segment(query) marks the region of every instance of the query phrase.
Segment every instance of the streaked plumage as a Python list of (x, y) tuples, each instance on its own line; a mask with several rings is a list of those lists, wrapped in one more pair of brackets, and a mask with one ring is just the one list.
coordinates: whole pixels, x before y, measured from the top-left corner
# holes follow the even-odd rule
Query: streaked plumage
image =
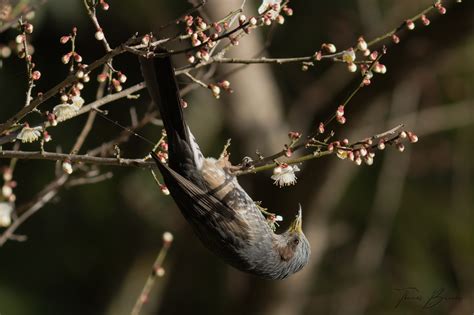
[(229, 171), (230, 163), (225, 156), (218, 159), (204, 157), (188, 126), (184, 122), (180, 99), (179, 91), (170, 57), (151, 59), (141, 57), (140, 61), (143, 75), (152, 99), (158, 106), (167, 132), (169, 161), (168, 165), (163, 164), (153, 152), (152, 154), (171, 194), (182, 213), (204, 245), (229, 264), (240, 270), (254, 274), (267, 279), (282, 279), (298, 271), (306, 265), (310, 252), (309, 244), (301, 229), (301, 211), (289, 229), (282, 234), (275, 234), (258, 207), (239, 184), (236, 177)]

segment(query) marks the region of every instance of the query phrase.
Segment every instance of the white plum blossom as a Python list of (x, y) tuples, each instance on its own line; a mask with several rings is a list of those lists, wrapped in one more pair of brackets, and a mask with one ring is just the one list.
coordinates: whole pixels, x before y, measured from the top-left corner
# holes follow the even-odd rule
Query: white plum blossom
[(85, 102), (85, 101), (81, 96), (77, 95), (76, 95), (71, 98), (73, 107), (74, 106), (78, 108), (76, 109), (79, 110)]
[(296, 178), (295, 172), (297, 172), (301, 170), (295, 165), (293, 166), (285, 164), (283, 164), (273, 169), (273, 174), (270, 178), (274, 180), (274, 184), (280, 187), (288, 186), (296, 184), (297, 176)]
[(27, 124), (20, 132), (17, 136), (16, 138), (22, 142), (23, 143), (30, 143), (38, 140), (41, 134), (42, 127), (29, 127)]
[(58, 105), (53, 108), (53, 112), (56, 117), (56, 121), (61, 122), (69, 119), (75, 116), (80, 108), (72, 104), (64, 103)]
[(354, 50), (352, 48), (343, 52), (343, 54), (342, 58), (344, 62), (348, 63), (352, 63), (356, 60), (356, 56)]
[(6, 202), (0, 202), (0, 227), (8, 227), (11, 223), (11, 214), (13, 211), (13, 207), (12, 203)]
[(282, 1), (280, 0), (263, 0), (262, 3), (258, 9), (258, 14), (262, 14), (268, 10), (269, 10), (268, 13), (271, 20), (275, 19), (279, 16), (280, 12), (280, 6)]

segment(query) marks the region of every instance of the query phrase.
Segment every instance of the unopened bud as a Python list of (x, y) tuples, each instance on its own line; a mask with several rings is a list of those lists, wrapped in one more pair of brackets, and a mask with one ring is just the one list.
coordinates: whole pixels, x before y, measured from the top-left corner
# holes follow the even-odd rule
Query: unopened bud
[(337, 50), (335, 45), (331, 43), (324, 43), (326, 44), (322, 44), (321, 48), (324, 50), (325, 50), (330, 53), (335, 53)]
[(347, 69), (350, 70), (348, 71), (353, 73), (357, 71), (357, 66), (356, 64), (351, 62), (352, 63), (348, 63), (347, 65)]
[(379, 150), (384, 150), (386, 146), (385, 147), (385, 142), (384, 140), (380, 140), (377, 146)]
[(143, 36), (141, 40), (142, 44), (147, 45), (150, 43), (151, 37), (149, 34), (147, 34)]
[(322, 134), (325, 132), (325, 127), (323, 123), (321, 121), (318, 127), (318, 131), (321, 135)]
[(62, 164), (62, 168), (65, 173), (69, 175), (72, 174), (73, 170), (71, 163), (68, 161), (64, 161)]
[(398, 143), (397, 145), (397, 149), (401, 152), (403, 152), (405, 148), (405, 147), (402, 143)]
[(168, 244), (172, 243), (174, 238), (172, 233), (168, 232), (164, 232), (163, 235), (163, 242)]
[(169, 195), (170, 193), (166, 185), (162, 184), (160, 185), (160, 189), (164, 195)]
[(408, 132), (408, 137), (411, 143), (415, 143), (418, 142), (418, 136), (412, 132)]
[(41, 76), (41, 72), (39, 71), (33, 71), (32, 75), (32, 79), (36, 81), (37, 80), (39, 80)]
[(357, 48), (362, 51), (364, 51), (368, 49), (368, 47), (367, 43), (364, 39), (363, 37), (359, 37), (357, 45)]
[(105, 37), (105, 36), (102, 30), (98, 30), (95, 34), (95, 38), (100, 41), (104, 39)]
[(413, 30), (415, 28), (415, 24), (412, 20), (408, 20), (405, 22), (407, 27), (409, 30)]
[(392, 37), (392, 41), (396, 44), (398, 44), (400, 42), (400, 38), (395, 34), (393, 34)]
[(33, 33), (33, 29), (34, 29), (33, 25), (30, 23), (25, 23), (24, 25), (24, 29), (27, 34), (29, 34)]
[(69, 36), (62, 36), (60, 39), (60, 43), (62, 44), (66, 44), (69, 40), (71, 37)]

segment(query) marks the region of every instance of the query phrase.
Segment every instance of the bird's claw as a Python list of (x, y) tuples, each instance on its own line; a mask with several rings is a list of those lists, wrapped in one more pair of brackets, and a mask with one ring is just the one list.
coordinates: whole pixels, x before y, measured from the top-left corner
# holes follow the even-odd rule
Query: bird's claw
[(274, 213), (269, 212), (268, 209), (261, 206), (261, 201), (255, 201), (255, 204), (260, 211), (266, 216), (267, 222), (272, 230), (275, 231), (277, 227), (281, 226), (276, 222), (280, 221), (283, 221), (283, 217)]

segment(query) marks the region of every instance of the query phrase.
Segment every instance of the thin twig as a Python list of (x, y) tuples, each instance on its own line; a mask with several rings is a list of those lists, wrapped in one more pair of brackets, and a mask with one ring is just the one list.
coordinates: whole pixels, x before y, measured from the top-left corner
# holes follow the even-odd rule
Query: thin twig
[[(94, 108), (99, 108), (105, 105), (121, 98), (128, 97), (132, 94), (145, 88), (146, 86), (144, 82), (141, 82), (119, 92), (118, 93), (110, 94), (95, 101), (83, 106), (79, 111), (74, 114), (71, 119), (80, 115), (90, 112)], [(14, 141), (19, 131), (15, 131), (7, 135), (0, 137), (0, 145), (13, 141)], [(42, 127), (43, 129), (48, 128), (54, 127), (48, 122), (50, 121), (46, 121), (41, 124), (36, 125), (33, 127)], [(58, 124), (58, 126), (62, 124)]]
[(164, 270), (162, 267), (164, 260), (165, 259), (169, 248), (171, 244), (171, 240), (165, 238), (167, 237), (165, 232), (163, 239), (163, 245), (153, 265), (152, 271), (148, 277), (142, 290), (131, 312), (131, 315), (139, 315), (143, 306), (148, 300), (150, 292), (154, 285), (156, 281), (157, 277), (160, 277), (164, 275)]
[[(33, 99), (29, 105), (24, 107), (18, 112), (10, 118), (4, 123), (0, 125), (0, 134), (3, 134), (11, 127), (21, 119), (38, 107), (38, 106), (46, 101), (55, 95), (61, 90), (65, 87), (72, 84), (78, 80), (74, 73), (66, 77), (65, 79), (43, 94), (38, 95), (37, 97)], [(125, 52), (128, 45), (136, 40), (135, 38), (131, 38), (123, 44), (111, 51), (95, 61), (86, 68), (88, 72), (92, 71), (100, 66), (104, 64), (109, 60)]]
[(36, 196), (32, 201), (23, 206), (18, 208), (17, 212), (19, 216), (3, 233), (0, 237), (0, 247), (4, 245), (10, 238), (14, 233), (18, 227), (34, 214), (57, 195), (59, 189), (66, 181), (68, 177), (67, 175), (62, 175), (54, 180), (49, 184), (39, 193)]
[(108, 158), (83, 155), (67, 154), (51, 152), (31, 151), (18, 151), (4, 150), (0, 152), (0, 158), (16, 158), (29, 160), (30, 159), (42, 160), (61, 161), (69, 160), (72, 163), (82, 163), (98, 165), (121, 166), (148, 168), (154, 167), (155, 163), (153, 162), (148, 162), (141, 159)]
[(81, 185), (92, 184), (98, 183), (112, 178), (113, 177), (113, 173), (112, 172), (108, 172), (92, 177), (83, 177), (69, 180), (64, 186), (68, 188)]

